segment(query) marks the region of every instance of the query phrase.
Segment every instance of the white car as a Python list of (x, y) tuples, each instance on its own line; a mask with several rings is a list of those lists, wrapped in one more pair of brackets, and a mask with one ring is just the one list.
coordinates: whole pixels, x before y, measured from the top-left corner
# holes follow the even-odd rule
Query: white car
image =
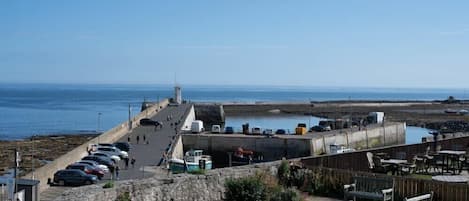
[(95, 166), (103, 170), (105, 174), (106, 173), (109, 173), (109, 169), (106, 165), (102, 165), (94, 161), (86, 160), (81, 160), (76, 163), (81, 163), (90, 165)]
[(97, 149), (97, 151), (111, 154), (112, 155), (116, 155), (120, 157), (121, 159), (126, 158), (128, 158), (128, 153), (119, 149), (115, 147), (102, 146), (98, 146)]

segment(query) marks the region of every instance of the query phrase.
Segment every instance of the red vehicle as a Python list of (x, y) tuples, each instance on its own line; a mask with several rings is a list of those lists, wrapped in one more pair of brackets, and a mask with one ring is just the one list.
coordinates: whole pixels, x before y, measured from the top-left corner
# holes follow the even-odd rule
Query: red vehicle
[(87, 174), (94, 175), (95, 175), (99, 178), (97, 179), (102, 179), (102, 178), (104, 175), (104, 171), (99, 168), (95, 168), (92, 166), (87, 164), (79, 163), (75, 163), (75, 164), (68, 165), (66, 169), (76, 169), (81, 170)]

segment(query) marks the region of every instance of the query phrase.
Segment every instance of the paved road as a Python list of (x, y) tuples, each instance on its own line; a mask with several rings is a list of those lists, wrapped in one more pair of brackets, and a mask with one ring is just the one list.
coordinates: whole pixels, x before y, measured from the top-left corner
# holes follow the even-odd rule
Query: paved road
[[(170, 126), (171, 123), (180, 122), (178, 125), (178, 130), (183, 123), (185, 113), (190, 109), (191, 105), (187, 104), (183, 104), (178, 106), (168, 106), (150, 119), (158, 121), (163, 123), (163, 128), (155, 130), (155, 126), (140, 126), (134, 129), (128, 134), (118, 141), (127, 141), (129, 137), (132, 148), (129, 154), (129, 158), (135, 158), (136, 162), (134, 168), (129, 163), (129, 168), (125, 170), (125, 166), (123, 162), (120, 163), (120, 170), (119, 179), (130, 179), (147, 177), (153, 174), (151, 170), (148, 166), (153, 166), (158, 165), (163, 156), (164, 151), (168, 148), (174, 136), (176, 135), (175, 126)], [(172, 116), (172, 120), (167, 121), (167, 116)], [(141, 172), (146, 168), (145, 175)], [(139, 137), (139, 141), (137, 144), (137, 135)], [(145, 135), (146, 142), (142, 139)]]
[[(161, 129), (157, 129), (153, 126), (139, 126), (135, 128), (118, 141), (128, 141), (129, 136), (132, 148), (129, 154), (129, 158), (135, 158), (136, 162), (132, 168), (129, 161), (129, 167), (125, 169), (125, 164), (122, 159), (119, 163), (120, 170), (119, 173), (119, 180), (135, 179), (147, 177), (151, 176), (155, 174), (154, 166), (158, 165), (163, 156), (164, 151), (168, 148), (173, 138), (176, 134), (175, 126), (170, 124), (181, 121), (178, 125), (178, 130), (182, 125), (186, 113), (192, 105), (188, 104), (184, 104), (177, 106), (167, 106), (150, 119), (164, 123)], [(53, 186), (41, 193), (40, 197), (41, 201), (46, 201), (53, 200), (65, 191), (73, 187)], [(104, 183), (109, 181), (112, 179), (109, 173), (98, 183)], [(172, 116), (171, 120), (167, 120), (167, 116)], [(137, 144), (137, 136), (139, 136), (139, 141)]]

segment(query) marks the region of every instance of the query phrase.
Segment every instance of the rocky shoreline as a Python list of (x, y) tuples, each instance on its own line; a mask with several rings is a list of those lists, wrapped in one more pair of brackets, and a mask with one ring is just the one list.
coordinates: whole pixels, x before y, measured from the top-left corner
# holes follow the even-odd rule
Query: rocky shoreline
[(14, 151), (15, 147), (19, 152), (21, 157), (20, 168), (19, 166), (20, 175), (24, 175), (32, 170), (32, 168), (38, 168), (42, 166), (73, 149), (97, 136), (97, 134), (69, 134), (65, 135), (58, 135), (36, 136), (21, 140), (7, 141), (0, 141), (0, 175), (4, 174), (14, 167)]
[[(459, 125), (469, 120), (469, 116), (455, 113), (447, 113), (446, 111), (450, 110), (457, 111), (469, 108), (469, 104), (463, 103), (447, 103), (443, 101), (328, 101), (326, 102), (317, 102), (290, 104), (280, 103), (237, 104), (231, 104), (223, 105), (223, 109), (227, 116), (265, 116), (290, 114), (305, 115), (310, 115), (326, 118), (341, 118), (345, 116), (350, 115), (355, 118), (362, 118), (368, 115), (369, 112), (377, 112), (375, 111), (385, 112), (387, 121), (405, 122), (411, 126), (425, 127), (438, 130), (445, 129), (449, 132), (459, 132), (468, 130), (460, 130), (469, 126)], [(448, 124), (452, 129), (448, 130)]]

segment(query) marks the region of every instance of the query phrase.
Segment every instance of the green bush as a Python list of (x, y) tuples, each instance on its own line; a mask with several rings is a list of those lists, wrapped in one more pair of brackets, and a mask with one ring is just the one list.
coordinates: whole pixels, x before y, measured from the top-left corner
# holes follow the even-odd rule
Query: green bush
[(280, 165), (278, 169), (277, 175), (279, 180), (279, 183), (285, 186), (288, 186), (290, 178), (290, 166), (288, 162), (289, 161), (283, 160)]
[(282, 190), (274, 192), (272, 192), (271, 196), (269, 201), (299, 201), (301, 200), (300, 197), (297, 192), (291, 189), (285, 189), (287, 190)]
[(226, 181), (225, 185), (226, 189), (225, 196), (227, 201), (266, 201), (266, 189), (265, 185), (259, 177), (251, 176), (250, 177), (235, 179), (230, 179)]
[(104, 188), (113, 188), (114, 187), (114, 183), (111, 181), (110, 181), (106, 183), (105, 184), (103, 187)]

